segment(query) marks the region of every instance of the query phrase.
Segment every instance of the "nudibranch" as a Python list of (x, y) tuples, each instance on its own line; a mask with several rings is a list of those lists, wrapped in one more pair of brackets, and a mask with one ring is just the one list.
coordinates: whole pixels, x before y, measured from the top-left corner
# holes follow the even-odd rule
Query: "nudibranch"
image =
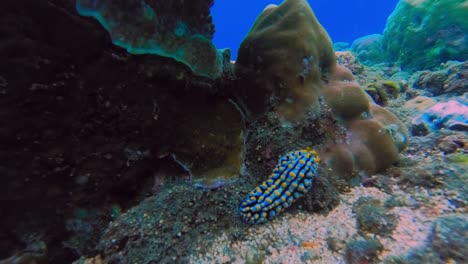
[(257, 187), (241, 202), (240, 209), (241, 218), (245, 221), (251, 224), (256, 224), (263, 223), (273, 218), (291, 205), (295, 201), (309, 191), (312, 187), (313, 181), (318, 173), (318, 168), (320, 160), (316, 151), (306, 148), (306, 149), (290, 152), (280, 158), (277, 165), (270, 176), (268, 180), (264, 181), (259, 187)]

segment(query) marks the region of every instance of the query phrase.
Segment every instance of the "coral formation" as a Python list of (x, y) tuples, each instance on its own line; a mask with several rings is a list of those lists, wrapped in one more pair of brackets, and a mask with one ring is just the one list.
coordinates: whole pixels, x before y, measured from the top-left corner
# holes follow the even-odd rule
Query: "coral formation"
[(349, 51), (336, 51), (335, 54), (338, 64), (342, 65), (351, 70), (353, 74), (360, 74), (364, 71), (364, 66), (362, 65), (358, 59), (352, 52), (348, 50)]
[(365, 91), (371, 96), (375, 103), (381, 106), (387, 106), (389, 99), (393, 99), (397, 98), (402, 91), (404, 87), (399, 83), (395, 81), (389, 80), (384, 80), (382, 81), (374, 82), (367, 85)]
[(468, 260), (466, 253), (468, 249), (468, 217), (464, 214), (455, 214), (453, 215), (444, 216), (437, 219), (434, 224), (431, 236), (432, 248), (444, 259), (453, 259), (462, 263), (466, 263)]
[(351, 50), (358, 58), (361, 62), (367, 65), (370, 64), (375, 64), (384, 62), (387, 60), (385, 52), (382, 47), (382, 42), (383, 36), (380, 34), (374, 34), (370, 35), (367, 35), (358, 39), (354, 40), (351, 46)]
[(366, 232), (382, 236), (391, 235), (391, 234), (398, 224), (398, 220), (396, 216), (392, 213), (386, 212), (386, 207), (385, 209), (380, 200), (369, 197), (362, 197), (353, 205), (353, 210), (356, 214), (358, 227), (361, 233), (365, 234)]
[(414, 98), (405, 102), (406, 103), (402, 106), (405, 108), (413, 110), (422, 111), (434, 105), (437, 102), (433, 99), (425, 96), (418, 96)]
[(378, 259), (378, 253), (383, 250), (383, 246), (378, 239), (374, 238), (366, 237), (360, 237), (353, 240), (348, 243), (345, 250), (345, 255), (346, 263), (350, 264), (359, 263), (376, 263)]
[(241, 203), (240, 210), (243, 220), (251, 224), (263, 223), (273, 218), (291, 205), (295, 201), (311, 189), (313, 180), (317, 176), (318, 166), (320, 159), (315, 151), (308, 149), (291, 152), (285, 155), (278, 160), (278, 164), (271, 175), (269, 179), (264, 182), (247, 196)]
[[(4, 181), (0, 188), (0, 200), (18, 201), (18, 207), (1, 206), (0, 234), (9, 228), (15, 232), (6, 244), (0, 243), (0, 259), (10, 256), (33, 243), (21, 237), (32, 233), (31, 239), (42, 240), (47, 246), (49, 263), (71, 263), (78, 253), (87, 254), (94, 249), (95, 242), (111, 219), (110, 207), (116, 205), (124, 211), (153, 193), (153, 185), (158, 181), (179, 181), (193, 188), (188, 179), (189, 171), (196, 186), (214, 188), (237, 179), (241, 168), (241, 157), (244, 140), (243, 125), (239, 111), (215, 85), (208, 86), (191, 78), (174, 79), (161, 73), (161, 69), (172, 72), (172, 64), (183, 65), (171, 59), (152, 55), (132, 55), (111, 43), (107, 32), (95, 21), (78, 15), (72, 1), (0, 0), (0, 56), (2, 60), (0, 67), (0, 86), (1, 116), (9, 125), (0, 127), (0, 156), (3, 162), (0, 168)], [(102, 212), (90, 232), (82, 232), (78, 229), (67, 229), (65, 222), (77, 207), (96, 210)], [(86, 244), (85, 238), (90, 234), (94, 240)], [(174, 1), (158, 3), (172, 5)], [(64, 250), (64, 244), (71, 250)]]
[[(77, 0), (76, 5), (77, 10), (81, 15), (93, 17), (110, 33), (113, 43), (126, 49), (131, 54), (153, 54), (174, 59), (190, 68), (194, 74), (212, 79), (221, 77), (226, 60), (229, 60), (230, 55), (228, 50), (217, 50), (211, 41), (214, 31), (209, 9), (213, 2), (212, 0), (191, 1), (186, 3), (182, 1), (166, 2), (138, 0), (121, 0), (117, 1), (103, 0)], [(197, 11), (199, 15), (195, 16), (187, 16), (188, 12), (192, 13)]]
[[(410, 75), (393, 66), (368, 67), (360, 65), (350, 52), (334, 55), (327, 36), (302, 0), (286, 0), (283, 6), (269, 6), (263, 15), (265, 25), (254, 32), (258, 38), (248, 45), (265, 49), (251, 50), (238, 65), (239, 83), (230, 78), (211, 80), (195, 77), (188, 67), (171, 58), (148, 55), (133, 55), (111, 43), (108, 33), (96, 21), (78, 15), (73, 1), (2, 0), (0, 6), (0, 115), (7, 125), (0, 127), (0, 173), (2, 177), (0, 188), (0, 263), (261, 263), (295, 263), (308, 262), (341, 263), (419, 263), (466, 262), (468, 147), (467, 133), (444, 129), (408, 140), (402, 123), (365, 94), (349, 70), (335, 64), (335, 59), (354, 70), (364, 69), (358, 80), (365, 84), (377, 82), (382, 91), (401, 93), (396, 99), (389, 96), (389, 108), (409, 124), (414, 111), (423, 111), (439, 102), (449, 102), (466, 89), (466, 63), (447, 63), (441, 72), (419, 74), (409, 80), (420, 90), (398, 91), (396, 83), (386, 86), (379, 80), (396, 80)], [(213, 31), (208, 10), (211, 0), (145, 1), (143, 17), (122, 16), (122, 24), (151, 18), (154, 9), (159, 24), (179, 34), (185, 33), (182, 21), (188, 28), (210, 40)], [(313, 184), (313, 188), (303, 194), (299, 181), (293, 197), (303, 195), (291, 204), (288, 197), (277, 197), (273, 187), (296, 186), (288, 168), (268, 187), (258, 197), (249, 193), (269, 175), (277, 163), (277, 156), (312, 145), (324, 161), (312, 163), (313, 181), (304, 173), (304, 191)], [(289, 213), (262, 226), (246, 227), (239, 216), (239, 204), (245, 196), (273, 203), (261, 204), (276, 214), (287, 202)], [(127, 7), (130, 15), (141, 2), (117, 0), (113, 4)], [(429, 93), (442, 95), (438, 98), (417, 97), (400, 110), (404, 100)], [(398, 157), (407, 142), (409, 147), (398, 166), (387, 169)], [(465, 123), (442, 123), (451, 128), (466, 129)], [(467, 106), (468, 98), (465, 94), (456, 101)], [(251, 69), (247, 60), (258, 62)]]
[(383, 38), (383, 47), (386, 51), (389, 57), (389, 61), (399, 63), (402, 68), (416, 70), (433, 68), (438, 66), (442, 63), (451, 60), (468, 60), (468, 40), (465, 33), (468, 32), (468, 21), (466, 18), (466, 14), (468, 7), (465, 0), (439, 0), (435, 1), (425, 0), (420, 1), (410, 0), (403, 0), (398, 2), (396, 8), (388, 19)]
[[(404, 149), (409, 135), (405, 127), (393, 114), (377, 105), (367, 95), (355, 80), (349, 69), (336, 64), (336, 58), (329, 38), (305, 0), (296, 1), (286, 0), (280, 6), (269, 5), (259, 16), (241, 45), (235, 67), (235, 72), (241, 83), (236, 91), (244, 102), (247, 109), (257, 118), (271, 111), (289, 121), (301, 121), (304, 127), (307, 122), (323, 123), (325, 120), (312, 120), (308, 118), (327, 108), (331, 109), (335, 119), (348, 130), (345, 141), (335, 138), (328, 142), (320, 142), (323, 146), (318, 150), (324, 152), (324, 161), (342, 175), (349, 175), (363, 170), (370, 174), (390, 166), (399, 159), (399, 152)], [(306, 137), (302, 134), (289, 139), (295, 143)], [(325, 108), (318, 101), (322, 96)]]
[[(314, 112), (318, 112), (319, 108), (318, 101), (322, 75), (331, 69), (335, 64), (335, 60), (331, 41), (328, 35), (318, 22), (313, 12), (306, 1), (296, 1), (286, 0), (279, 6), (269, 5), (257, 18), (254, 24), (241, 44), (235, 66), (235, 73), (243, 81), (247, 81), (248, 85), (240, 85), (238, 92), (240, 96), (245, 102), (250, 111), (254, 114), (264, 113), (268, 109), (273, 108), (277, 114), (288, 119), (295, 119), (303, 116), (312, 105)], [(255, 87), (254, 91), (251, 87)]]
[(468, 102), (463, 102), (463, 97), (459, 100), (454, 99), (446, 102), (440, 102), (435, 104), (424, 111), (417, 116), (412, 120), (412, 125), (419, 125), (423, 124), (430, 131), (435, 132), (443, 128), (454, 130), (463, 131), (468, 131)]
[(337, 66), (330, 78), (329, 82), (323, 90), (325, 100), (337, 118), (340, 119), (347, 128), (347, 141), (343, 143), (328, 145), (322, 151), (324, 152), (323, 157), (324, 161), (334, 168), (338, 174), (345, 176), (353, 172), (363, 171), (372, 174), (379, 170), (389, 167), (394, 163), (399, 160), (399, 152), (403, 150), (406, 146), (409, 134), (405, 126), (397, 117), (387, 110), (374, 103), (357, 83), (349, 70), (341, 66)]
[(441, 69), (437, 71), (422, 71), (418, 73), (416, 78), (413, 84), (413, 88), (422, 89), (429, 92), (434, 95), (449, 94), (461, 94), (468, 91), (468, 82), (466, 81), (468, 78), (468, 61), (462, 62), (449, 61), (449, 62), (443, 64)]

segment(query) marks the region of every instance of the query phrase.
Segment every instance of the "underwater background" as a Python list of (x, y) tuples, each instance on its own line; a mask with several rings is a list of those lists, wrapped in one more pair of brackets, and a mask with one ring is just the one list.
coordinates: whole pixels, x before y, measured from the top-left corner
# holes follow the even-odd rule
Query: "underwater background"
[(468, 0), (334, 1), (283, 0), (272, 3), (267, 1), (157, 0), (1, 0), (0, 5), (0, 231), (0, 264), (91, 263), (380, 263), (468, 263)]

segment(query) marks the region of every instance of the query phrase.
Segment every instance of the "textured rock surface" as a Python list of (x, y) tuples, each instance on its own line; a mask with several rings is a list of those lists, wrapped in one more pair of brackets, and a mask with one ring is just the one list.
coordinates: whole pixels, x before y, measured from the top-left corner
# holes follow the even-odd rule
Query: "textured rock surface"
[(371, 34), (373, 35), (368, 35), (357, 39), (353, 42), (351, 47), (351, 51), (356, 54), (356, 55), (361, 62), (365, 64), (373, 64), (385, 62), (387, 61), (386, 54), (383, 48), (382, 43), (383, 36), (380, 34)]
[(395, 215), (386, 211), (382, 204), (379, 200), (368, 197), (362, 197), (355, 203), (353, 211), (357, 214), (357, 221), (359, 230), (365, 235), (366, 232), (382, 236), (391, 235), (391, 234), (398, 224), (398, 220)]
[(364, 237), (361, 237), (351, 241), (347, 244), (346, 251), (346, 263), (350, 264), (359, 263), (377, 263), (378, 259), (378, 254), (383, 248), (382, 244), (376, 239)]
[(317, 114), (319, 109), (318, 98), (322, 84), (322, 77), (334, 68), (335, 62), (331, 40), (326, 32), (319, 23), (307, 2), (302, 0), (296, 1), (286, 0), (280, 6), (269, 5), (257, 18), (254, 24), (241, 44), (235, 67), (236, 75), (248, 84), (240, 87), (239, 94), (244, 99), (249, 110), (254, 113), (263, 113), (270, 108), (274, 108), (275, 112), (289, 120), (293, 120), (302, 117), (311, 109)]
[[(288, 140), (298, 146), (297, 149), (303, 148), (300, 143), (316, 145), (320, 144), (326, 164), (335, 169), (339, 175), (350, 175), (354, 172), (363, 170), (369, 173), (388, 167), (398, 160), (398, 154), (405, 146), (408, 134), (404, 125), (390, 112), (373, 103), (355, 80), (351, 72), (343, 66), (337, 66), (330, 39), (315, 17), (311, 9), (305, 1), (292, 1), (288, 0), (279, 6), (270, 5), (260, 14), (241, 46), (235, 68), (236, 75), (240, 78), (239, 96), (246, 102), (246, 110), (261, 123), (268, 118), (270, 110), (281, 117), (276, 120), (270, 120), (275, 127), (289, 127), (290, 133)], [(257, 143), (258, 135), (266, 133), (272, 147), (285, 153), (281, 146), (286, 138), (268, 135), (269, 131), (278, 133), (270, 128), (263, 133), (255, 131), (245, 153), (249, 156), (255, 148), (250, 146)], [(316, 134), (301, 134), (308, 126), (323, 127), (324, 123), (330, 133), (321, 138)], [(342, 126), (347, 129), (348, 143), (344, 143), (344, 139), (338, 126)], [(332, 116), (323, 115), (317, 118), (320, 111), (326, 112), (331, 109)], [(327, 118), (337, 119), (337, 125), (330, 126)], [(286, 151), (294, 150), (290, 144)], [(318, 101), (319, 96), (323, 96), (323, 102)], [(272, 139), (279, 142), (273, 144)], [(259, 164), (251, 166), (263, 166)]]
[(464, 93), (468, 91), (468, 62), (455, 62), (451, 61), (442, 65), (442, 69), (437, 71), (424, 71), (420, 72), (413, 83), (413, 87), (418, 89), (422, 89), (434, 95), (449, 94), (460, 94)]
[(191, 173), (198, 186), (219, 187), (237, 178), (241, 167), (241, 148), (243, 144), (243, 125), (240, 113), (228, 99), (227, 91), (221, 92), (217, 83), (194, 77), (185, 67), (171, 59), (155, 56), (133, 56), (112, 44), (106, 32), (92, 20), (81, 17), (69, 1), (5, 0), (0, 3), (0, 102), (0, 117), (8, 123), (0, 128), (0, 170), (2, 177), (0, 188), (0, 230), (1, 236), (0, 259), (6, 258), (41, 242), (45, 244), (47, 263), (69, 263), (80, 255), (92, 252), (102, 230), (113, 217), (159, 189), (169, 180), (189, 180)]
[(389, 61), (398, 63), (405, 69), (419, 70), (433, 68), (438, 66), (442, 63), (451, 60), (459, 60), (463, 61), (468, 59), (468, 40), (465, 33), (468, 32), (468, 22), (466, 18), (466, 14), (468, 7), (465, 0), (401, 0), (394, 11), (388, 19), (386, 27), (384, 31), (383, 46), (387, 52), (389, 57)]
[[(212, 79), (220, 78), (223, 73), (223, 69), (230, 57), (229, 51), (218, 51), (211, 41), (214, 31), (209, 8), (214, 4), (212, 0), (191, 1), (184, 3), (184, 1), (169, 1), (119, 0), (115, 1), (105, 0), (77, 0), (77, 10), (81, 15), (94, 17), (110, 33), (113, 43), (126, 49), (131, 54), (153, 54), (174, 59), (188, 67), (194, 74)], [(197, 15), (187, 15), (188, 13)]]
[(423, 124), (430, 131), (436, 132), (437, 131), (444, 128), (453, 130), (464, 131), (468, 131), (468, 104), (461, 100), (457, 100), (453, 99), (446, 102), (441, 102), (437, 103), (430, 107), (425, 110), (413, 119), (412, 123), (417, 126)]
[(468, 261), (468, 256), (465, 254), (468, 250), (468, 217), (465, 215), (452, 215), (450, 216), (442, 217), (436, 220), (434, 224), (432, 236), (432, 246), (436, 252), (440, 254), (443, 259), (451, 258), (461, 262), (462, 263)]

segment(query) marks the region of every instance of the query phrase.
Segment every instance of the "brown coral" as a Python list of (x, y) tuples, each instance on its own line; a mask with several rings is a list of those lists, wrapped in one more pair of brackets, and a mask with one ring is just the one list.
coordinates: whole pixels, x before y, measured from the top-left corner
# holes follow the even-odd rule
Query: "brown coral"
[(348, 69), (338, 65), (331, 76), (331, 81), (323, 89), (323, 94), (329, 106), (335, 114), (343, 123), (348, 129), (348, 136), (346, 142), (336, 145), (328, 146), (324, 148), (324, 153), (325, 159), (332, 168), (335, 168), (338, 173), (345, 174), (355, 171), (365, 171), (370, 174), (375, 173), (376, 171), (390, 166), (399, 159), (398, 153), (405, 148), (407, 140), (409, 135), (405, 126), (399, 121), (397, 117), (385, 109), (374, 103), (354, 79), (351, 73)]
[[(306, 1), (285, 1), (280, 6), (269, 5), (258, 17), (240, 47), (235, 67), (236, 75), (248, 83), (248, 85), (240, 85), (238, 92), (252, 111), (258, 113), (272, 106), (278, 114), (289, 119), (294, 119), (302, 116), (308, 107), (313, 106), (318, 110), (318, 100), (322, 74), (335, 66), (335, 60), (330, 38), (321, 26)], [(252, 81), (256, 89), (252, 90)]]
[(330, 39), (305, 0), (286, 0), (279, 6), (270, 5), (260, 14), (245, 40), (243, 41), (235, 67), (236, 73), (241, 81), (238, 92), (249, 110), (258, 116), (272, 110), (278, 115), (288, 120), (307, 122), (312, 120), (303, 117), (310, 113), (318, 113), (322, 108), (318, 98), (323, 98), (325, 103), (332, 112), (336, 120), (347, 129), (346, 139), (336, 139), (332, 142), (323, 142), (322, 152), (325, 162), (339, 174), (345, 176), (357, 171), (364, 171), (371, 173), (390, 166), (398, 160), (398, 153), (405, 147), (408, 133), (403, 124), (392, 114), (376, 104), (364, 91), (355, 80), (350, 70), (337, 64)]

